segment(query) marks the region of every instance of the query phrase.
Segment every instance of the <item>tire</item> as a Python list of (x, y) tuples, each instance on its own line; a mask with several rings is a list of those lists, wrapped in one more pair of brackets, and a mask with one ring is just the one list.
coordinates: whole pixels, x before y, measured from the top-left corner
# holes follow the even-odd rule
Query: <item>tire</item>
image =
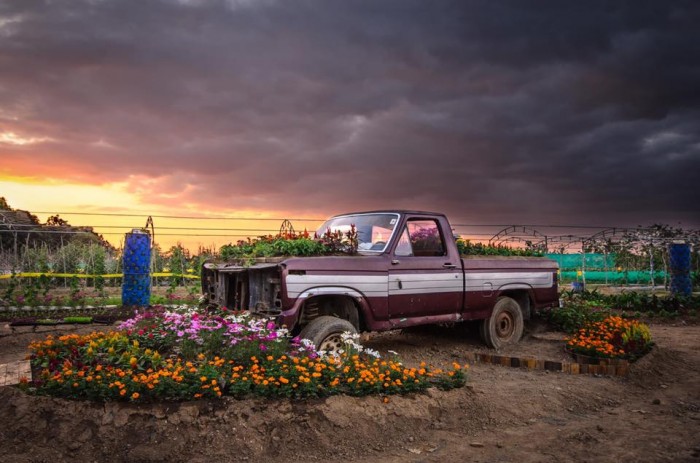
[(482, 321), (480, 328), (480, 332), (482, 339), (485, 343), (489, 347), (497, 350), (508, 345), (516, 344), (522, 336), (524, 328), (523, 314), (520, 305), (513, 299), (509, 297), (501, 297), (497, 301), (489, 318)]
[(356, 328), (347, 320), (331, 316), (321, 316), (314, 319), (301, 331), (300, 336), (302, 338), (308, 339), (313, 342), (317, 350), (322, 350), (330, 353), (337, 352), (345, 347), (341, 337), (344, 332), (357, 333)]

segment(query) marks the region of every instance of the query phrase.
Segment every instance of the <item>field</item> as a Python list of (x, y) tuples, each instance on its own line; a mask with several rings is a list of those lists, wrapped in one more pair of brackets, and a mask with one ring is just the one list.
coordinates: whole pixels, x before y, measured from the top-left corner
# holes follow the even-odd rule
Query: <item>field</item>
[[(392, 396), (387, 404), (378, 397), (355, 398), (343, 396), (301, 401), (251, 399), (208, 401), (148, 405), (102, 404), (29, 396), (12, 387), (0, 387), (3, 461), (31, 462), (86, 461), (263, 461), (483, 461), (557, 462), (566, 461), (700, 461), (700, 327), (679, 320), (669, 324), (651, 324), (656, 346), (652, 352), (634, 364), (628, 377), (618, 378), (563, 374), (479, 364), (470, 365), (468, 387), (446, 392), (431, 389), (427, 394)], [(463, 361), (470, 353), (484, 350), (472, 325), (390, 332), (366, 336), (363, 344), (381, 351), (394, 350), (409, 364), (423, 358), (436, 364)], [(530, 323), (526, 337), (509, 355), (532, 355), (551, 360), (563, 360), (562, 333), (552, 332), (543, 323)], [(29, 341), (46, 335), (24, 327), (12, 333), (6, 325), (0, 338), (0, 363), (23, 358)], [(61, 331), (90, 331), (92, 327), (67, 327)], [(52, 331), (56, 328), (45, 327), (36, 331)]]

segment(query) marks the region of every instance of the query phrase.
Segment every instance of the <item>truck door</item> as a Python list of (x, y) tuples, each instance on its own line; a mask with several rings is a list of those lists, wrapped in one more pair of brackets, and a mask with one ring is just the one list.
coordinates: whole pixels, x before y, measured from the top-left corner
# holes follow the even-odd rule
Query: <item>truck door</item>
[(408, 219), (394, 247), (389, 272), (389, 310), (391, 318), (427, 316), (461, 312), (463, 289), (463, 273), (459, 256), (449, 256), (445, 245), (444, 234), (437, 219), (416, 217)]

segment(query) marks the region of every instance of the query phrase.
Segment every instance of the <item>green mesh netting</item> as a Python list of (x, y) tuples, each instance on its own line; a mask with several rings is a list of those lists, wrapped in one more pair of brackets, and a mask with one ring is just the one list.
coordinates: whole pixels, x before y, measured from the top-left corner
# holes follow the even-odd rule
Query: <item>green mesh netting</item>
[[(587, 271), (585, 273), (585, 279), (587, 283), (598, 283), (623, 284), (630, 284), (640, 285), (651, 284), (650, 271), (607, 271)], [(583, 277), (582, 272), (572, 271), (562, 271), (560, 274), (560, 280), (564, 283), (575, 281), (582, 281)], [(655, 271), (654, 277), (655, 284), (663, 284), (664, 280), (665, 272), (661, 271)]]
[[(557, 254), (552, 253), (548, 254), (545, 254), (546, 257), (556, 261), (559, 265), (560, 270), (564, 271), (571, 270), (578, 270), (582, 268), (591, 269), (598, 269), (602, 270), (615, 268), (615, 254), (610, 254), (606, 255), (597, 253), (575, 254)], [(584, 255), (585, 257), (585, 267), (584, 264)]]

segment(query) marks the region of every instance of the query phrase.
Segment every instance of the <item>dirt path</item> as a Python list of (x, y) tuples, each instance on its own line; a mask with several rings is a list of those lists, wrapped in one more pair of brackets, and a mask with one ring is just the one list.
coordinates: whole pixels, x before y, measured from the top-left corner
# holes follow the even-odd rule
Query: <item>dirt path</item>
[[(467, 389), (391, 398), (387, 405), (376, 397), (357, 398), (339, 397), (303, 402), (248, 400), (134, 406), (119, 404), (95, 404), (26, 396), (13, 388), (0, 388), (0, 409), (2, 461), (34, 462), (47, 461), (213, 461), (272, 461), (441, 462), (464, 461), (487, 462), (700, 462), (700, 326), (651, 326), (657, 348), (634, 365), (628, 378), (613, 378), (534, 371), (479, 364), (471, 366)], [(484, 349), (470, 327), (417, 330), (408, 333), (394, 332), (371, 336), (365, 343), (384, 352), (394, 350), (408, 363), (426, 359), (438, 365), (462, 360), (468, 352)], [(536, 326), (513, 355), (562, 356), (560, 334), (544, 332)], [(20, 354), (16, 344), (0, 337), (0, 359)]]

